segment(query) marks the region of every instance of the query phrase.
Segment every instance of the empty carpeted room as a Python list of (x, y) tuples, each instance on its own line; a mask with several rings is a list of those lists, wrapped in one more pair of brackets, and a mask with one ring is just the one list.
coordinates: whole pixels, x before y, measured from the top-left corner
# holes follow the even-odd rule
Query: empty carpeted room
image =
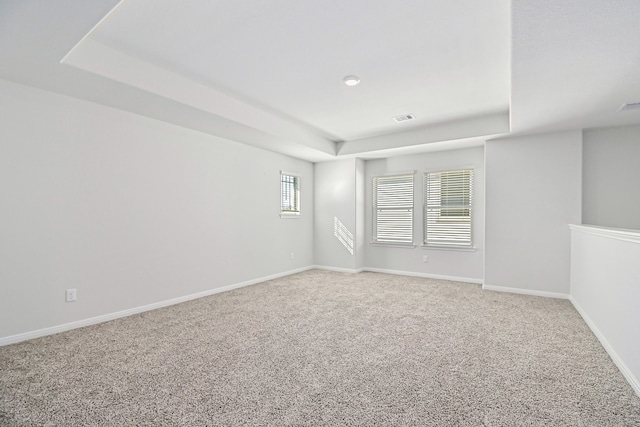
[(640, 426), (640, 99), (640, 4), (637, 0), (339, 1), (5, 0), (0, 3), (0, 426), (344, 426)]

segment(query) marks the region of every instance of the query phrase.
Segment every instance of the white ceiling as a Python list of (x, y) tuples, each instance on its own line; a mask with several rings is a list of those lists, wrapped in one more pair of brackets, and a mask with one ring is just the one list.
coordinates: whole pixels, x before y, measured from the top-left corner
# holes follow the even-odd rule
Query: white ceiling
[[(397, 131), (397, 126), (390, 117), (413, 112), (423, 125), (508, 110), (508, 32), (508, 0), (469, 0), (429, 2), (422, 0), (408, 0), (401, 3), (385, 1), (345, 1), (295, 2), (290, 0), (254, 1), (220, 0), (185, 3), (173, 1), (128, 0), (91, 34), (91, 38), (115, 49), (208, 85), (254, 105), (260, 106), (307, 124), (338, 140), (350, 140)], [(343, 85), (342, 78), (354, 73), (363, 79), (360, 86), (351, 88)]]
[[(640, 111), (616, 112), (622, 103), (640, 100), (640, 0), (534, 0), (378, 1), (338, 1), (308, 2), (245, 0), (188, 1), (156, 0), (6, 0), (0, 3), (0, 76), (5, 79), (88, 100), (311, 161), (321, 161), (343, 156), (373, 157), (476, 145), (500, 135), (640, 123)], [(354, 88), (343, 85), (342, 77), (357, 74), (363, 82)], [(391, 116), (414, 113), (416, 120), (395, 124)]]

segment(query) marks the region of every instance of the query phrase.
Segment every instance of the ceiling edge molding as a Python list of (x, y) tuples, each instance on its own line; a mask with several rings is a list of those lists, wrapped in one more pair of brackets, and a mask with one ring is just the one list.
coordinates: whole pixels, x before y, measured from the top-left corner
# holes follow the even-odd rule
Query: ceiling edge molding
[(338, 155), (364, 154), (397, 148), (420, 146), (450, 141), (466, 140), (485, 137), (492, 137), (503, 134), (508, 134), (510, 130), (509, 121), (509, 111), (468, 118), (434, 125), (404, 132), (377, 136), (337, 143)]

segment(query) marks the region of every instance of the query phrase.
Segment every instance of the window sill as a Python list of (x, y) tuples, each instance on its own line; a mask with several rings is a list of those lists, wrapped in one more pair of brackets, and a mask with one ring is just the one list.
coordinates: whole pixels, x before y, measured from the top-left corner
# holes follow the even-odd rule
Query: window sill
[(297, 219), (301, 217), (301, 215), (299, 214), (287, 214), (281, 213), (280, 216), (280, 218), (285, 219)]
[(473, 247), (453, 246), (442, 246), (426, 245), (422, 245), (422, 249), (427, 250), (434, 250), (449, 251), (470, 252), (475, 252), (477, 248)]
[(387, 247), (408, 248), (410, 249), (415, 248), (416, 248), (416, 245), (412, 243), (400, 243), (380, 242), (370, 242), (370, 246)]

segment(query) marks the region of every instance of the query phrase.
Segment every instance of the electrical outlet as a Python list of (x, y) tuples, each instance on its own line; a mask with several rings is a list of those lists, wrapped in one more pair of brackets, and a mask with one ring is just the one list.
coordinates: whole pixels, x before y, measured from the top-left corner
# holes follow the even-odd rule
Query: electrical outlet
[(67, 289), (66, 292), (66, 302), (75, 302), (77, 298), (77, 293), (76, 289)]
[(290, 259), (293, 260), (294, 258), (294, 254), (292, 251), (290, 254)]
[(429, 262), (429, 258), (428, 255), (424, 255), (423, 258), (423, 263), (427, 263)]

